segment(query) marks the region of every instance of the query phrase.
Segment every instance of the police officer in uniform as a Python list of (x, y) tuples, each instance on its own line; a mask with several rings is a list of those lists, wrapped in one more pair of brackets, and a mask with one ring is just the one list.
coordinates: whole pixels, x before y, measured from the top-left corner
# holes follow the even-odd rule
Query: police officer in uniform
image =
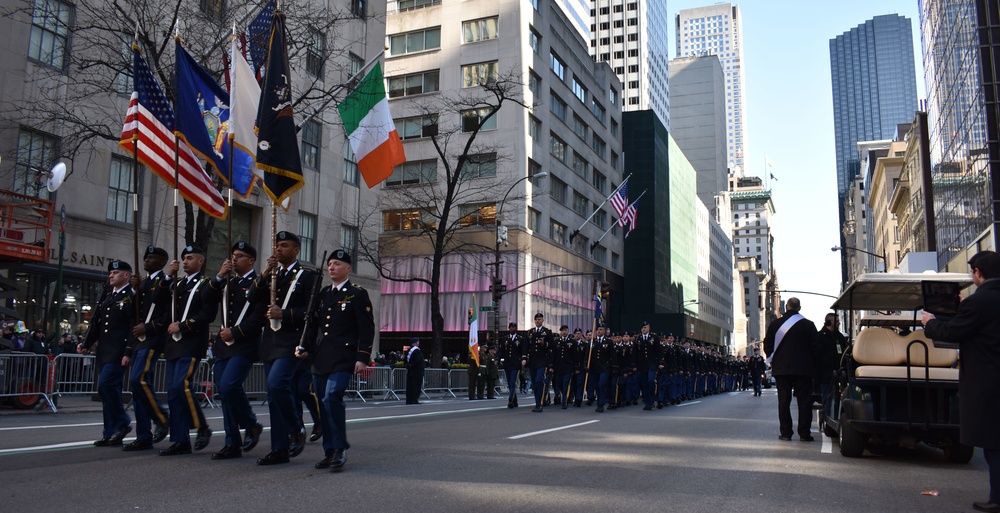
[(348, 278), (352, 268), (352, 255), (343, 249), (338, 249), (329, 256), (327, 269), (333, 285), (324, 288), (320, 294), (320, 304), (306, 339), (312, 347), (296, 349), (296, 356), (302, 358), (309, 352), (316, 353), (312, 369), (314, 378), (313, 387), (323, 407), (320, 417), (323, 424), (322, 435), (325, 457), (314, 465), (317, 469), (329, 468), (334, 472), (342, 471), (346, 463), (346, 451), (349, 447), (346, 436), (346, 409), (343, 398), (352, 376), (364, 370), (370, 361), (375, 331), (374, 316), (370, 299), (366, 290), (350, 282)]
[(250, 294), (254, 301), (270, 302), (272, 273), (276, 274), (275, 304), (269, 304), (266, 311), (260, 353), (267, 377), (268, 403), (271, 425), (271, 452), (256, 461), (258, 465), (270, 465), (288, 463), (290, 457), (294, 457), (301, 453), (305, 446), (306, 436), (297, 404), (295, 377), (300, 368), (300, 360), (296, 358), (295, 351), (301, 340), (306, 321), (309, 297), (316, 281), (320, 276), (315, 272), (302, 266), (297, 259), (302, 246), (298, 236), (288, 231), (281, 231), (276, 234), (275, 253), (269, 257), (261, 274), (254, 282)]
[[(195, 451), (204, 449), (210, 441), (212, 432), (207, 423), (201, 408), (192, 391), (193, 376), (201, 359), (206, 356), (209, 340), (209, 324), (215, 320), (218, 303), (211, 300), (208, 286), (202, 272), (205, 260), (205, 251), (198, 247), (188, 245), (182, 252), (183, 268), (186, 275), (185, 279), (173, 279), (176, 301), (174, 305), (175, 320), (168, 325), (167, 331), (170, 335), (165, 344), (168, 396), (168, 402), (171, 413), (170, 439), (173, 445), (159, 452), (162, 457), (191, 453), (192, 448), (189, 432), (191, 426), (198, 431), (194, 446)], [(175, 260), (168, 266), (168, 274), (173, 278), (182, 264)]]
[[(257, 356), (267, 304), (262, 301), (251, 301), (249, 291), (257, 276), (254, 267), (257, 255), (256, 248), (244, 241), (240, 241), (231, 248), (231, 257), (223, 262), (217, 275), (209, 283), (213, 303), (222, 303), (225, 321), (213, 345), (213, 353), (216, 359), (214, 373), (219, 392), (223, 399), (222, 405), (224, 426), (226, 437), (224, 447), (212, 456), (213, 460), (239, 458), (244, 450), (250, 450), (255, 447), (263, 430), (254, 413), (244, 390), (243, 385)], [(246, 431), (245, 440), (241, 435), (240, 428)]]
[(99, 369), (98, 391), (102, 402), (103, 418), (103, 437), (94, 442), (95, 446), (121, 446), (123, 439), (131, 430), (131, 419), (126, 413), (122, 399), (123, 383), (126, 365), (125, 351), (131, 329), (135, 322), (134, 292), (129, 282), (132, 274), (132, 267), (126, 262), (114, 260), (108, 264), (108, 286), (92, 317), (90, 326), (83, 342), (78, 345), (77, 352), (87, 355), (94, 344), (98, 344), (95, 366)]
[(576, 349), (576, 342), (569, 335), (569, 327), (566, 325), (562, 325), (559, 332), (561, 336), (556, 340), (553, 355), (553, 386), (557, 401), (561, 403), (561, 409), (567, 409), (569, 402), (570, 386), (574, 370), (574, 361)]
[(552, 335), (550, 330), (543, 326), (544, 316), (539, 312), (534, 317), (535, 327), (528, 332), (529, 342), (529, 349), (526, 364), (531, 373), (533, 390), (535, 398), (535, 407), (531, 412), (542, 412), (543, 404), (548, 401), (548, 390), (549, 380), (552, 363), (552, 346), (551, 341)]
[[(133, 289), (137, 290), (136, 299), (140, 304), (140, 318), (133, 328), (129, 346), (126, 350), (126, 359), (130, 365), (129, 381), (133, 399), (133, 408), (135, 415), (136, 439), (123, 447), (124, 451), (132, 451), (150, 449), (165, 438), (169, 430), (169, 416), (166, 408), (158, 398), (152, 383), (154, 379), (153, 370), (164, 348), (167, 335), (166, 330), (170, 320), (171, 282), (163, 271), (168, 259), (167, 251), (151, 245), (147, 247), (144, 254), (143, 265), (148, 276), (140, 281), (137, 275), (133, 274), (131, 281)], [(155, 432), (151, 429), (154, 422), (156, 426)]]
[(517, 390), (519, 377), (525, 355), (525, 350), (523, 341), (521, 336), (517, 331), (517, 323), (511, 322), (508, 326), (508, 333), (500, 337), (499, 344), (498, 353), (500, 360), (500, 366), (505, 370), (509, 391), (508, 408), (515, 408), (518, 406), (517, 401)]

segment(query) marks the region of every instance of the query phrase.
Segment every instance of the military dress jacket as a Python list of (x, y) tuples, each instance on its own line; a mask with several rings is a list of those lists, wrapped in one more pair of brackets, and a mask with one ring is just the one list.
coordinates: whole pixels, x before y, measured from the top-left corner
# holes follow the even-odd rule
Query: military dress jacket
[(249, 294), (258, 274), (252, 270), (244, 276), (233, 276), (228, 279), (228, 293), (226, 289), (227, 280), (216, 277), (210, 281), (210, 295), (214, 303), (222, 305), (233, 339), (229, 345), (217, 336), (213, 344), (213, 353), (217, 359), (225, 359), (235, 356), (240, 356), (253, 360), (257, 360), (263, 326), (267, 321), (266, 317), (267, 303)]
[(84, 348), (89, 349), (97, 343), (96, 358), (97, 368), (107, 363), (115, 363), (119, 365), (125, 353), (132, 328), (135, 324), (135, 313), (134, 292), (130, 285), (126, 285), (118, 292), (110, 291), (106, 294), (94, 309), (89, 328), (83, 343)]
[(187, 278), (173, 279), (176, 299), (175, 308), (176, 320), (179, 324), (179, 340), (168, 334), (165, 346), (164, 353), (167, 360), (172, 360), (183, 357), (204, 358), (208, 349), (210, 323), (215, 320), (217, 313), (217, 303), (211, 300), (209, 288), (203, 275), (199, 272)]
[(126, 353), (130, 358), (137, 351), (143, 349), (149, 349), (158, 354), (163, 351), (167, 335), (167, 327), (170, 322), (171, 280), (160, 270), (141, 280), (137, 294), (137, 299), (140, 305), (140, 319), (136, 322), (144, 325), (146, 333), (143, 340), (139, 340), (135, 337), (130, 337)]
[(513, 333), (509, 332), (500, 336), (497, 355), (500, 359), (501, 365), (506, 371), (518, 370), (521, 366), (521, 361), (526, 357), (526, 351), (524, 339), (518, 332)]
[[(284, 275), (279, 273), (276, 290), (276, 305), (281, 307), (282, 315), (280, 328), (276, 331), (272, 329), (270, 320), (265, 317), (262, 321), (264, 326), (259, 355), (262, 361), (273, 361), (280, 358), (293, 358), (296, 347), (300, 344), (305, 326), (309, 300), (317, 280), (322, 278), (314, 271), (303, 267), (296, 261)], [(271, 282), (270, 277), (261, 275), (255, 279), (250, 292), (253, 301), (263, 302), (265, 315), (270, 301), (270, 292)], [(285, 297), (289, 298), (286, 306)], [(287, 295), (291, 288), (291, 296)], [(278, 269), (272, 271), (277, 273)]]
[(356, 361), (366, 365), (370, 362), (375, 332), (373, 308), (367, 291), (363, 288), (347, 281), (338, 290), (329, 285), (321, 290), (319, 298), (319, 306), (312, 315), (307, 339), (313, 343), (305, 348), (313, 356), (312, 373), (318, 375), (325, 375), (337, 372), (353, 372)]

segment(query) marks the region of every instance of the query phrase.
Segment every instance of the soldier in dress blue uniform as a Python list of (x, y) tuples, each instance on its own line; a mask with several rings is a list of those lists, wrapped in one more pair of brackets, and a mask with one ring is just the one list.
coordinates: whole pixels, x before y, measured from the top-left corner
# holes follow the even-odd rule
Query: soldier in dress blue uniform
[(269, 257), (262, 273), (254, 282), (250, 295), (257, 301), (269, 302), (271, 290), (271, 273), (277, 273), (276, 304), (268, 305), (260, 352), (267, 376), (268, 402), (271, 425), (271, 452), (256, 461), (258, 465), (269, 465), (285, 463), (302, 452), (306, 439), (296, 404), (297, 399), (295, 377), (300, 368), (300, 362), (295, 356), (295, 349), (301, 341), (306, 319), (309, 299), (315, 282), (321, 277), (312, 270), (303, 268), (297, 259), (302, 246), (299, 237), (291, 232), (281, 231), (276, 234), (275, 253)]
[(641, 331), (636, 339), (634, 348), (635, 362), (634, 371), (638, 378), (645, 410), (652, 410), (655, 399), (654, 394), (656, 390), (656, 378), (659, 365), (662, 359), (661, 345), (654, 335), (650, 333), (650, 323), (643, 321)]
[(498, 355), (500, 359), (500, 366), (505, 370), (509, 391), (508, 408), (514, 408), (518, 407), (517, 400), (518, 381), (525, 356), (525, 345), (521, 336), (518, 332), (516, 323), (512, 322), (508, 326), (508, 333), (500, 337), (498, 348)]
[(131, 431), (131, 420), (125, 411), (122, 399), (123, 383), (127, 362), (125, 352), (131, 328), (135, 323), (135, 312), (134, 293), (130, 283), (133, 268), (126, 262), (114, 260), (108, 264), (108, 287), (94, 312), (88, 331), (83, 342), (78, 345), (77, 352), (87, 355), (94, 344), (98, 344), (95, 366), (99, 369), (98, 390), (102, 403), (104, 429), (102, 438), (94, 442), (94, 446), (120, 446), (124, 437)]
[[(140, 281), (134, 273), (131, 279), (133, 289), (137, 290), (136, 297), (140, 304), (140, 317), (133, 328), (129, 346), (126, 350), (126, 358), (131, 366), (129, 380), (135, 416), (136, 440), (124, 446), (122, 450), (131, 451), (150, 449), (165, 438), (169, 430), (169, 416), (165, 407), (157, 397), (153, 383), (153, 369), (163, 350), (167, 335), (166, 330), (170, 320), (171, 283), (163, 271), (168, 259), (167, 251), (151, 245), (147, 247), (144, 254), (143, 265), (148, 276)], [(154, 422), (156, 426), (155, 432), (151, 429)]]
[[(215, 320), (217, 312), (217, 303), (211, 301), (209, 287), (203, 273), (206, 252), (198, 247), (189, 245), (182, 250), (183, 269), (186, 275), (184, 279), (173, 279), (175, 302), (174, 306), (175, 320), (168, 325), (167, 331), (170, 335), (165, 344), (168, 402), (171, 414), (170, 438), (172, 445), (158, 453), (162, 456), (189, 454), (193, 451), (188, 429), (198, 430), (194, 445), (195, 450), (204, 449), (210, 441), (212, 432), (207, 423), (201, 408), (193, 393), (193, 376), (201, 359), (206, 356), (209, 340), (209, 324)], [(168, 274), (174, 278), (182, 264), (175, 259), (168, 267)]]
[(748, 367), (754, 391), (754, 396), (761, 396), (762, 392), (761, 382), (766, 370), (766, 365), (765, 360), (760, 354), (760, 349), (756, 346), (753, 351), (753, 355), (748, 362)]
[[(590, 354), (590, 341), (584, 338), (581, 328), (576, 328), (574, 332), (574, 346), (573, 361), (574, 383), (573, 387), (574, 403), (574, 407), (581, 407), (584, 396), (585, 387), (589, 384), (587, 380), (589, 363), (588, 358)], [(593, 398), (591, 395), (588, 399), (588, 405), (592, 404)]]
[[(236, 458), (255, 447), (263, 430), (254, 413), (244, 390), (243, 385), (256, 359), (265, 317), (266, 302), (257, 300), (252, 301), (248, 294), (257, 275), (254, 268), (257, 256), (256, 248), (244, 241), (239, 241), (231, 249), (231, 257), (223, 262), (218, 273), (209, 283), (213, 303), (221, 303), (224, 315), (223, 325), (213, 343), (213, 352), (215, 359), (214, 373), (218, 391), (222, 397), (223, 422), (226, 435), (224, 447), (212, 456), (213, 460)], [(240, 429), (245, 429), (245, 438), (241, 436)]]
[(569, 329), (568, 325), (561, 325), (559, 332), (559, 337), (555, 342), (555, 347), (553, 353), (553, 377), (552, 386), (555, 391), (555, 399), (561, 403), (562, 409), (567, 409), (570, 401), (570, 386), (574, 370), (574, 361), (576, 349), (576, 343), (569, 335)]
[(605, 336), (606, 325), (601, 321), (597, 327), (594, 338), (589, 370), (590, 374), (589, 381), (596, 384), (597, 407), (595, 411), (601, 413), (605, 411), (605, 407), (608, 403), (611, 383), (610, 375), (614, 359), (614, 346), (610, 338)]
[(535, 407), (532, 412), (543, 412), (542, 407), (548, 399), (548, 389), (550, 374), (552, 367), (552, 356), (553, 350), (551, 338), (552, 334), (550, 330), (543, 326), (545, 316), (539, 312), (534, 317), (535, 327), (528, 332), (529, 343), (526, 363), (531, 372), (532, 384), (535, 400)]
[(352, 264), (351, 254), (343, 249), (338, 249), (331, 254), (327, 263), (327, 271), (333, 282), (320, 292), (320, 304), (314, 315), (306, 338), (308, 347), (297, 349), (296, 356), (300, 358), (313, 354), (313, 387), (323, 408), (321, 415), (324, 458), (314, 465), (317, 469), (329, 468), (334, 472), (342, 471), (346, 463), (346, 451), (350, 446), (346, 437), (346, 408), (343, 398), (352, 376), (365, 370), (371, 359), (375, 328), (373, 308), (367, 291), (349, 281)]

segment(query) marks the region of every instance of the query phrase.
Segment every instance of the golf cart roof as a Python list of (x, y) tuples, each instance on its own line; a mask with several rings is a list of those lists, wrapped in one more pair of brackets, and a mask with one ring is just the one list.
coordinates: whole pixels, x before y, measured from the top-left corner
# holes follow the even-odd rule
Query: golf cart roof
[(862, 310), (911, 311), (923, 308), (923, 295), (922, 282), (926, 281), (959, 283), (962, 289), (972, 284), (971, 275), (963, 273), (938, 273), (929, 271), (922, 273), (868, 273), (859, 275), (841, 294), (832, 306), (833, 310)]

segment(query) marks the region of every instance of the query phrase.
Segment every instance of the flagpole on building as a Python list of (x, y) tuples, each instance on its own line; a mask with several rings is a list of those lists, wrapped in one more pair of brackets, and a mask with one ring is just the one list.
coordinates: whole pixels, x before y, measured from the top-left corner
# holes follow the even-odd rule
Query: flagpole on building
[(631, 172), (616, 189), (600, 204), (594, 210), (580, 226), (580, 227), (571, 233), (569, 239), (570, 243), (575, 238), (597, 212), (608, 202), (610, 198), (617, 194), (619, 190), (626, 185), (628, 180), (631, 176)]
[[(603, 233), (601, 237), (591, 244), (590, 251), (592, 252), (605, 236), (613, 229), (615, 225), (620, 225), (621, 219), (619, 221), (614, 223)], [(631, 204), (630, 202), (629, 207), (634, 207), (645, 193), (649, 190), (645, 189)]]

